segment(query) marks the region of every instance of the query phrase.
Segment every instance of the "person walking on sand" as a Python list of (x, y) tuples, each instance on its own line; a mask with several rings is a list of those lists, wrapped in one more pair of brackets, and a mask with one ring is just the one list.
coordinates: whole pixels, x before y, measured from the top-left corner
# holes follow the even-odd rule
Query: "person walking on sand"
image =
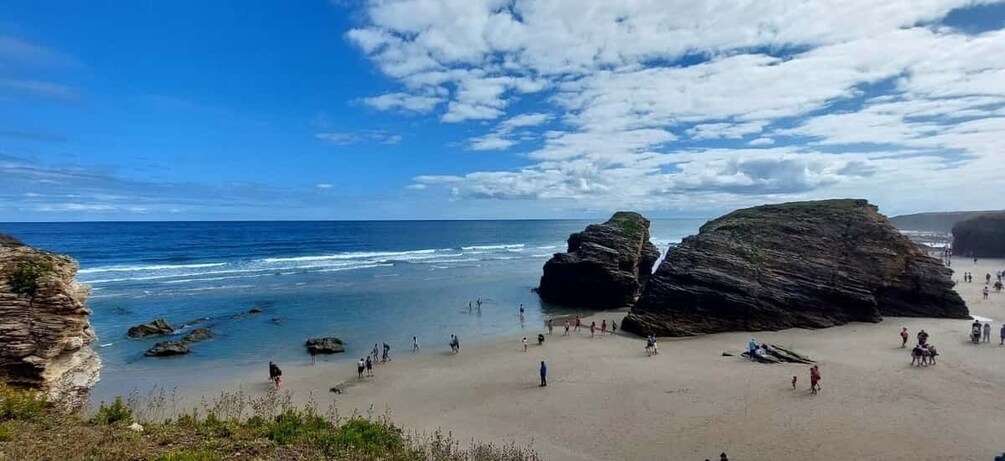
[(361, 380), (363, 379), (365, 370), (366, 364), (365, 360), (362, 358), (357, 362), (358, 379)]
[(1005, 324), (1003, 324), (1000, 331), (1000, 345), (1005, 345)]
[(931, 365), (935, 365), (936, 363), (936, 358), (938, 354), (937, 350), (933, 344), (929, 344), (927, 348), (929, 353), (929, 364)]
[(917, 336), (918, 342), (920, 345), (924, 346), (927, 342), (929, 336), (927, 332), (923, 329), (921, 330), (920, 330)]
[(413, 336), (413, 353), (414, 353), (418, 352), (419, 348), (419, 345), (416, 336)]
[(797, 376), (793, 376), (791, 382), (792, 388), (795, 389), (796, 389), (797, 385)]
[(811, 390), (811, 394), (817, 394), (820, 389), (819, 383), (821, 376), (818, 366), (814, 365), (810, 370)]
[(379, 355), (379, 347), (378, 343), (375, 343), (371, 352), (372, 360), (374, 362), (378, 361)]
[(278, 367), (274, 362), (270, 361), (269, 364), (269, 380), (270, 382), (274, 382), (276, 377), (277, 376), (279, 372), (279, 368)]
[(903, 327), (901, 333), (900, 331), (900, 335), (902, 339), (902, 344), (901, 348), (906, 348), (906, 344), (909, 338), (909, 333), (907, 327)]
[(593, 338), (595, 334), (596, 328), (596, 324), (594, 320), (591, 324), (590, 328), (591, 338)]
[(601, 334), (602, 336), (606, 335), (607, 331), (607, 322), (605, 318), (602, 322), (601, 327)]
[(574, 330), (575, 331), (577, 332), (580, 331), (581, 323), (581, 319), (579, 315), (577, 315), (575, 319)]
[(374, 361), (369, 357), (367, 357), (365, 362), (365, 366), (367, 374), (367, 376), (372, 377), (374, 376), (373, 371), (373, 365)]
[(548, 330), (548, 334), (551, 335), (553, 331), (553, 319), (551, 319), (549, 318), (547, 325)]
[(526, 337), (523, 337), (521, 342), (522, 342), (524, 352), (527, 352), (528, 348), (528, 341)]
[(389, 362), (391, 359), (389, 355), (390, 347), (387, 343), (383, 343), (383, 351), (382, 362)]
[(988, 300), (989, 298), (989, 290), (987, 286), (986, 285), (983, 289), (982, 294), (983, 292), (983, 300)]
[(612, 321), (611, 326), (612, 334), (616, 334), (617, 328), (617, 326), (616, 321)]
[(313, 366), (316, 364), (316, 350), (312, 348), (310, 348), (308, 352), (309, 352), (310, 360), (310, 365)]
[(539, 387), (546, 387), (547, 385), (547, 367), (545, 361), (542, 360), (540, 363), (540, 374), (541, 382)]
[(983, 342), (990, 342), (991, 332), (992, 328), (990, 322), (988, 322), (983, 325)]
[(567, 320), (564, 325), (564, 332), (563, 336), (568, 336), (570, 333), (570, 322)]

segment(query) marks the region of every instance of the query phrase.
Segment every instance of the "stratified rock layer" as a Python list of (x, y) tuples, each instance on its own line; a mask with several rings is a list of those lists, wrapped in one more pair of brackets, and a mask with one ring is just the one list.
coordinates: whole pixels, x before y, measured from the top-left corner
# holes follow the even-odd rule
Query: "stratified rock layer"
[(1005, 212), (991, 212), (959, 222), (953, 228), (953, 250), (956, 255), (972, 257), (1000, 258), (1005, 257)]
[(884, 316), (968, 318), (968, 308), (953, 288), (950, 271), (895, 229), (886, 218), (864, 200), (831, 200), (763, 206), (737, 211), (703, 225), (698, 235), (687, 238), (670, 253), (650, 280), (644, 292), (623, 323), (623, 328), (635, 333), (680, 336), (729, 331), (774, 330), (795, 327), (822, 328), (854, 321), (877, 322)]
[(538, 292), (542, 299), (547, 302), (586, 308), (605, 309), (624, 307), (633, 303), (650, 277), (653, 266), (660, 256), (659, 250), (649, 241), (649, 220), (635, 212), (617, 212), (606, 223), (590, 225), (582, 232), (573, 234), (568, 238), (568, 252), (556, 254), (546, 263)]
[(86, 403), (89, 390), (98, 382), (101, 360), (89, 345), (97, 339), (88, 321), (91, 311), (84, 305), (90, 288), (77, 282), (74, 278), (79, 265), (71, 258), (37, 250), (22, 244), (11, 237), (0, 234), (0, 380), (14, 387), (37, 389), (45, 393), (50, 400), (67, 409), (75, 409)]

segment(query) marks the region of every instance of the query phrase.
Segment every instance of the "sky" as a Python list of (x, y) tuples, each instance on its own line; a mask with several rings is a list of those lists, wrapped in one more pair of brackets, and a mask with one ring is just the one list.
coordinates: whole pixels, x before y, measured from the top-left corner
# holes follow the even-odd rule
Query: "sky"
[(889, 215), (923, 211), (1001, 209), (1005, 194), (1005, 2), (936, 0), (725, 0), (307, 0), (45, 1), (11, 0), (0, 3), (0, 221), (594, 218), (625, 208), (656, 217), (713, 217), (736, 208), (776, 202), (842, 197), (867, 198)]

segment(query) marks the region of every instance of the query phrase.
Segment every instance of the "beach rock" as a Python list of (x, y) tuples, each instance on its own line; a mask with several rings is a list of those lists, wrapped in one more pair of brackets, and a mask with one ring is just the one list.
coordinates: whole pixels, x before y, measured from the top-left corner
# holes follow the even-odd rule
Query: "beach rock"
[(172, 334), (175, 330), (163, 319), (156, 319), (154, 321), (129, 328), (127, 336), (131, 338), (138, 339)]
[(101, 360), (90, 346), (97, 338), (89, 322), (91, 311), (84, 305), (91, 289), (74, 279), (79, 265), (72, 258), (35, 249), (23, 244), (11, 237), (0, 234), (0, 380), (15, 388), (29, 388), (39, 390), (58, 407), (67, 410), (77, 410), (87, 402), (90, 389), (98, 382)]
[(344, 352), (343, 342), (339, 339), (334, 337), (325, 337), (321, 338), (316, 338), (308, 339), (305, 344), (309, 353), (316, 354), (325, 354), (340, 353)]
[(262, 311), (262, 309), (258, 307), (254, 307), (250, 309), (249, 309), (248, 313), (250, 314), (254, 314), (261, 313)]
[(144, 353), (145, 356), (156, 357), (183, 355), (188, 354), (190, 351), (186, 342), (180, 341), (164, 341), (156, 344)]
[(569, 237), (567, 252), (556, 254), (545, 264), (539, 287), (537, 291), (543, 300), (550, 303), (597, 309), (610, 309), (631, 305), (645, 286), (651, 275), (653, 266), (660, 256), (659, 250), (649, 240), (649, 220), (635, 212), (616, 212), (606, 223), (589, 225), (583, 232), (575, 233)]
[(1005, 257), (1005, 211), (983, 214), (957, 223), (953, 228), (953, 248), (954, 254), (969, 257), (998, 258)]
[(682, 336), (729, 331), (748, 331), (828, 327), (853, 321), (878, 322), (884, 316), (969, 318), (967, 306), (953, 288), (951, 271), (894, 228), (868, 201), (849, 199), (769, 205), (736, 211), (702, 226), (698, 235), (689, 237), (667, 255), (623, 323), (623, 329), (640, 334)]
[(199, 328), (190, 332), (183, 337), (182, 341), (186, 343), (193, 343), (211, 339), (213, 336), (212, 332), (206, 328)]

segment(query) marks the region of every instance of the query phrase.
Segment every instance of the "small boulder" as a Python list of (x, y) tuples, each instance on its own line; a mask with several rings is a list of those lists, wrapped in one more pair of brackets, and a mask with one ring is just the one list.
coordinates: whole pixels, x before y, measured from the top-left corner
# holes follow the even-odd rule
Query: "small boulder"
[(256, 307), (251, 308), (248, 312), (250, 314), (255, 314), (260, 313), (262, 312), (262, 308), (256, 306)]
[(144, 356), (158, 357), (180, 355), (184, 355), (190, 352), (186, 343), (178, 341), (164, 341), (156, 344), (151, 348), (145, 352)]
[(174, 332), (174, 328), (169, 325), (164, 319), (156, 319), (154, 321), (129, 328), (127, 335), (129, 338), (139, 339), (157, 336), (161, 336), (170, 334)]
[(202, 341), (213, 338), (212, 332), (206, 328), (199, 328), (190, 332), (183, 337), (182, 341), (186, 343), (193, 343)]
[(308, 339), (305, 344), (309, 353), (316, 354), (325, 354), (340, 353), (344, 352), (343, 342), (339, 339), (334, 337), (325, 337), (321, 338), (316, 338)]

